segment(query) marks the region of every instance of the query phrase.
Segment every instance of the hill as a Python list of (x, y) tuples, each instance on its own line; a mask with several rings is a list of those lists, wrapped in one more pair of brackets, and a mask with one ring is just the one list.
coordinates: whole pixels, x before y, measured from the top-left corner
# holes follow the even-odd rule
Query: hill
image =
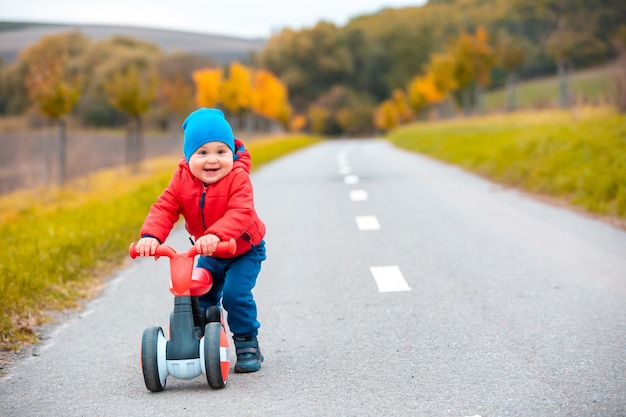
[(201, 56), (210, 57), (220, 62), (225, 63), (235, 60), (247, 61), (251, 52), (259, 52), (265, 44), (266, 39), (249, 39), (218, 35), (148, 28), (124, 26), (90, 25), (65, 25), (61, 24), (0, 22), (0, 56), (2, 60), (9, 63), (15, 61), (21, 50), (37, 42), (41, 37), (73, 31), (79, 31), (84, 35), (94, 40), (106, 39), (118, 35), (129, 36), (156, 44), (166, 53), (179, 51)]

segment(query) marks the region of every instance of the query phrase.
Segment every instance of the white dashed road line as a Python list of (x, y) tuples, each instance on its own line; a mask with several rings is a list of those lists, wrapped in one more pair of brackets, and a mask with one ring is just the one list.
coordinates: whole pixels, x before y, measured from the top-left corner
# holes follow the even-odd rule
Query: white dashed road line
[(409, 291), (411, 290), (402, 273), (397, 265), (391, 266), (380, 266), (370, 267), (370, 270), (375, 280), (380, 292), (390, 292)]
[(376, 216), (357, 216), (356, 219), (357, 226), (360, 230), (364, 231), (379, 230), (381, 227)]
[[(391, 266), (374, 266), (369, 268), (378, 288), (379, 292), (392, 292), (409, 291), (411, 290), (402, 273), (396, 264)], [(339, 167), (339, 174), (343, 175), (344, 183), (348, 185), (353, 185), (359, 183), (359, 177), (353, 174), (347, 158), (349, 150), (347, 147), (338, 155), (337, 160)], [(355, 218), (358, 229), (362, 231), (370, 231), (379, 230), (381, 226), (376, 216), (370, 215), (365, 216), (358, 216)], [(368, 193), (364, 190), (360, 189), (358, 190), (351, 190), (349, 194), (351, 201), (356, 202), (368, 201)]]
[(352, 190), (349, 195), (351, 200), (355, 202), (364, 201), (368, 200), (368, 195), (366, 191), (362, 190)]
[(355, 184), (359, 182), (359, 179), (357, 175), (346, 175), (344, 178), (344, 183), (350, 185)]

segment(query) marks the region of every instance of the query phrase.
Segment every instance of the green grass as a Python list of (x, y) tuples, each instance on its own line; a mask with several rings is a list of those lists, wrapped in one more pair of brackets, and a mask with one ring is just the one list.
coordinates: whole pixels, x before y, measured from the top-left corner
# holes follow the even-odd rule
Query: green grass
[[(130, 242), (138, 238), (139, 229), (151, 204), (166, 186), (178, 162), (179, 156), (147, 161), (141, 174), (132, 176), (124, 169), (107, 170), (77, 181), (62, 189), (23, 191), (0, 197), (0, 234), (3, 238), (3, 247), (0, 253), (0, 292), (2, 299), (0, 306), (0, 347), (14, 351), (24, 344), (37, 341), (36, 326), (51, 320), (51, 313), (74, 307), (97, 291), (101, 280), (106, 277), (127, 258), (127, 252)], [(253, 169), (290, 152), (316, 143), (319, 139), (303, 136), (258, 139), (245, 144), (252, 153)]]
[(536, 193), (558, 198), (592, 213), (624, 219), (626, 215), (626, 117), (606, 108), (562, 111), (529, 112), (450, 121), (420, 123), (397, 129), (389, 134), (389, 139), (397, 146), (428, 155), (460, 166), (498, 182)]
[[(577, 103), (592, 102), (614, 102), (615, 96), (616, 77), (619, 69), (615, 63), (605, 66), (574, 72), (570, 78), (572, 96)], [(558, 77), (553, 76), (520, 82), (516, 89), (516, 105), (518, 109), (523, 109), (557, 107), (559, 103), (559, 84)], [(501, 110), (506, 109), (506, 89), (501, 89), (484, 94), (484, 103), (486, 111)]]

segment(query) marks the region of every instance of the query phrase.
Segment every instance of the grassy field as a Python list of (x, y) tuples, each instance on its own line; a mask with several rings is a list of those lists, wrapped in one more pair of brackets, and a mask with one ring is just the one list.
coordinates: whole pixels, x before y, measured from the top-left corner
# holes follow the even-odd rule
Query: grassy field
[[(53, 312), (75, 307), (82, 301), (97, 292), (103, 278), (109, 276), (127, 257), (129, 243), (138, 238), (139, 229), (151, 204), (166, 186), (178, 162), (179, 156), (147, 160), (140, 175), (131, 175), (123, 168), (103, 171), (71, 183), (65, 188), (18, 192), (0, 197), (0, 234), (3, 238), (3, 247), (0, 253), (0, 292), (2, 299), (0, 306), (0, 350), (15, 350), (27, 343), (37, 341), (36, 327), (50, 320)], [(316, 143), (319, 139), (303, 136), (256, 139), (246, 143), (252, 154), (254, 168), (295, 150)]]
[[(616, 63), (603, 66), (574, 72), (570, 78), (572, 98), (579, 104), (584, 103), (606, 103), (614, 100), (617, 73), (619, 69)], [(542, 109), (559, 106), (559, 85), (557, 77), (553, 76), (526, 81), (522, 80), (516, 89), (516, 109)], [(485, 93), (484, 104), (486, 112), (506, 109), (506, 102), (507, 98), (505, 89)]]
[(521, 112), (505, 115), (497, 115), (475, 118), (414, 124), (397, 130), (389, 134), (389, 139), (397, 146), (434, 157), (460, 166), (497, 182), (560, 200), (591, 213), (626, 220), (626, 116), (617, 114), (610, 107), (596, 108), (577, 108), (569, 111), (557, 110), (537, 112)]

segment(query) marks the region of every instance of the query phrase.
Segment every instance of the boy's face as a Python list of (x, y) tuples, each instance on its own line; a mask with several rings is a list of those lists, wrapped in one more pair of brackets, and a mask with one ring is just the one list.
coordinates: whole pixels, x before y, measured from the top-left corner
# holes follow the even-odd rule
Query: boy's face
[(230, 148), (223, 142), (214, 141), (205, 143), (192, 154), (188, 162), (191, 171), (194, 176), (207, 184), (212, 184), (218, 182), (232, 170), (233, 166), (233, 154)]

